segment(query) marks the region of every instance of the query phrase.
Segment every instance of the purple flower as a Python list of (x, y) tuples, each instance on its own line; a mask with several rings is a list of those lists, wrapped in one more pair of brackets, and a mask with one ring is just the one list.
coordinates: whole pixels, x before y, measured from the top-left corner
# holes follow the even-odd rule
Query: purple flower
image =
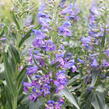
[(74, 65), (70, 68), (72, 68), (72, 72), (76, 72), (77, 71), (77, 67)]
[(79, 20), (79, 16), (70, 15), (70, 17), (69, 15), (67, 19), (77, 21)]
[(61, 0), (60, 4), (58, 5), (62, 8), (64, 8), (65, 4), (64, 6), (66, 0)]
[(64, 53), (58, 53), (60, 54), (56, 54), (56, 58), (58, 59), (59, 58), (63, 58), (64, 57)]
[(65, 21), (63, 25), (63, 27), (71, 27), (71, 23), (69, 21)]
[(50, 94), (51, 84), (52, 79), (50, 78), (50, 74), (52, 73), (49, 73), (45, 75), (40, 76), (42, 75), (35, 75), (35, 77), (34, 78), (30, 78), (33, 80), (29, 83), (27, 82), (23, 82), (24, 88), (24, 90), (25, 92), (30, 94), (29, 99), (32, 101), (34, 101), (41, 96), (45, 96), (49, 94)]
[(68, 20), (72, 20), (77, 21), (79, 20), (79, 18), (78, 14), (80, 13), (80, 9), (78, 8), (77, 4), (71, 5), (73, 4), (71, 4), (60, 13), (64, 14), (68, 14), (68, 16), (64, 17)]
[(29, 89), (30, 88), (25, 87), (23, 88), (24, 92), (28, 93)]
[(71, 4), (63, 10), (61, 12), (62, 15), (73, 13), (72, 12), (73, 5)]
[(85, 37), (81, 38), (81, 41), (83, 45), (90, 44), (91, 43), (91, 39), (93, 39), (89, 36), (87, 37)]
[(50, 20), (51, 22), (50, 16), (42, 12), (39, 12), (38, 15), (38, 20), (39, 22), (42, 26), (49, 25)]
[(109, 50), (105, 50), (104, 54), (105, 53), (109, 58)]
[(49, 18), (51, 17), (46, 14), (42, 12), (39, 12), (38, 15), (39, 18)]
[(92, 67), (97, 67), (99, 65), (96, 59), (94, 59), (91, 64)]
[(36, 66), (32, 66), (27, 68), (27, 72), (25, 72), (29, 75), (36, 73), (37, 73), (38, 67)]
[(57, 87), (56, 92), (58, 92), (63, 89), (64, 89), (64, 88), (66, 85), (68, 81), (65, 74), (63, 73), (66, 71), (58, 71), (60, 72), (56, 73), (56, 80), (54, 80), (54, 83), (56, 86)]
[(50, 92), (51, 86), (47, 84), (44, 84), (41, 91), (42, 91), (45, 97), (47, 95), (50, 94)]
[(35, 79), (37, 80), (33, 80), (31, 84), (32, 84), (33, 89), (36, 88), (39, 90), (41, 87), (42, 82), (41, 84), (38, 79), (41, 79), (39, 78)]
[(70, 20), (78, 21), (79, 20), (79, 16), (78, 15), (80, 12), (79, 8), (75, 8), (70, 14), (71, 15), (67, 16), (67, 19)]
[(52, 100), (49, 100), (47, 103), (46, 108), (44, 109), (54, 109), (54, 103), (56, 103)]
[(89, 37), (83, 37), (81, 38), (82, 46), (86, 47), (84, 48), (86, 49), (90, 49), (88, 50), (92, 49), (91, 50), (93, 49), (92, 42), (92, 37), (88, 36)]
[(78, 57), (78, 61), (82, 64), (84, 63), (84, 60), (83, 60), (79, 58)]
[(64, 67), (65, 68), (69, 69), (74, 66), (74, 60), (69, 60), (71, 61), (65, 62)]
[[(39, 52), (35, 50), (34, 50), (30, 55), (29, 61), (31, 65), (32, 63), (34, 67), (34, 65), (37, 67), (34, 62), (33, 58), (34, 56), (34, 58), (37, 62), (37, 63), (40, 67), (45, 66), (45, 60), (43, 55)], [(41, 49), (42, 49), (42, 48), (41, 47)], [(35, 54), (34, 52), (35, 51)]]
[(107, 60), (103, 60), (102, 65), (105, 67), (109, 67), (109, 62)]
[(90, 12), (92, 15), (96, 15), (96, 16), (100, 15), (99, 10), (98, 12), (98, 7), (94, 5), (93, 4), (90, 10)]
[(103, 37), (104, 33), (104, 29), (101, 28), (101, 30), (100, 28), (98, 32), (95, 28), (95, 31), (94, 29), (90, 31), (89, 32), (89, 36), (97, 38), (95, 37)]
[(27, 82), (23, 82), (24, 89), (23, 87), (24, 92), (26, 92), (26, 94), (29, 90), (30, 87), (31, 89), (32, 85), (32, 84)]
[(48, 51), (52, 51), (56, 50), (56, 45), (51, 41), (53, 40), (47, 40), (45, 43), (45, 50)]
[(60, 63), (59, 67), (60, 66), (63, 67), (65, 63), (64, 59), (62, 57), (58, 57), (58, 59), (57, 57), (55, 61)]
[(32, 85), (32, 84), (27, 82), (23, 82), (24, 87), (31, 87)]
[(37, 14), (39, 24), (41, 25), (41, 30), (45, 32), (49, 32), (48, 31), (50, 28), (50, 23), (51, 19), (46, 10), (46, 4), (44, 2), (44, 5), (43, 3), (39, 9), (38, 16)]
[(34, 39), (33, 43), (32, 43), (34, 47), (38, 48), (42, 48), (45, 44), (45, 42), (41, 39)]
[(36, 29), (33, 30), (35, 37), (36, 35), (36, 39), (42, 39), (46, 38), (45, 32), (44, 34), (41, 30), (34, 30)]
[(43, 58), (43, 56), (42, 56), (38, 54), (39, 55), (35, 55), (35, 58), (41, 67), (45, 66), (45, 60)]
[[(65, 85), (57, 84), (56, 93), (57, 93), (65, 88)], [(55, 83), (55, 85), (56, 85), (56, 84)]]
[(7, 38), (0, 38), (0, 41), (4, 41), (8, 39)]
[(57, 103), (55, 105), (55, 109), (62, 109), (61, 104)]
[(30, 94), (29, 97), (30, 102), (31, 101), (35, 101), (37, 98), (38, 97), (34, 94)]
[(97, 18), (94, 16), (90, 15), (89, 18), (89, 25), (90, 27), (88, 28), (93, 28), (91, 27), (96, 28), (97, 27), (96, 20)]
[(46, 24), (42, 26), (41, 29), (42, 30), (44, 31), (42, 32), (49, 32), (50, 28), (51, 29), (48, 24)]
[(64, 36), (72, 36), (72, 32), (67, 28), (63, 26), (62, 26), (58, 28), (58, 31), (59, 35)]
[(63, 103), (64, 105), (64, 98), (59, 98), (58, 102), (62, 105)]
[(64, 104), (59, 101), (49, 100), (46, 105), (46, 108), (44, 109), (62, 109), (62, 104)]

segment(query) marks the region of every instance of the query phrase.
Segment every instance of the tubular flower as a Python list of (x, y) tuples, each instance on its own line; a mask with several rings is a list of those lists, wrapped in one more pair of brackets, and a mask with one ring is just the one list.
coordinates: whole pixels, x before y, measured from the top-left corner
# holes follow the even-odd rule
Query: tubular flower
[(44, 109), (62, 109), (62, 105), (64, 102), (61, 98), (59, 101), (49, 100), (46, 105), (46, 108)]

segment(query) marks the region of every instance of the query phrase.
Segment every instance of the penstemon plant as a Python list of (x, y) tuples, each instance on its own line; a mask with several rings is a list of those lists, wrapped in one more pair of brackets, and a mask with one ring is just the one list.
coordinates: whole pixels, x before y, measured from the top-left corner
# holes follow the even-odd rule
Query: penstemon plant
[[(89, 3), (84, 3), (87, 1), (73, 0), (44, 0), (39, 2), (39, 3), (33, 0), (28, 1), (24, 0), (17, 0), (12, 2), (12, 4), (8, 18), (1, 14), (0, 23), (0, 88), (0, 109), (109, 109), (109, 84), (108, 86), (109, 80), (109, 37), (109, 0), (94, 0)], [(4, 4), (0, 4), (2, 9)]]
[[(32, 101), (36, 101), (41, 98), (47, 98), (44, 100), (46, 104), (43, 104), (46, 109), (55, 108), (55, 109), (59, 108), (60, 109), (63, 107), (64, 101), (63, 95), (59, 96), (59, 94), (66, 86), (67, 88), (68, 80), (68, 70), (71, 69), (71, 72), (75, 72), (77, 69), (75, 65), (75, 61), (71, 53), (66, 53), (68, 52), (64, 49), (64, 45), (63, 42), (65, 42), (66, 38), (70, 38), (72, 36), (71, 25), (72, 25), (71, 20), (77, 21), (79, 17), (78, 16), (79, 11), (74, 7), (74, 13), (72, 9), (73, 8), (73, 4), (69, 4), (68, 6), (62, 6), (56, 5), (50, 1), (50, 2), (47, 3), (42, 4), (38, 11), (37, 18), (40, 25), (40, 30), (33, 29), (33, 33), (35, 37), (33, 40), (32, 44), (32, 48), (30, 50), (30, 59), (29, 61), (30, 67), (28, 67), (27, 72), (29, 82), (23, 82), (24, 88), (24, 92), (28, 94), (29, 94), (29, 99)], [(53, 12), (56, 11), (55, 16), (54, 13), (50, 15), (49, 10), (52, 6)], [(78, 109), (79, 109), (79, 107), (77, 103), (73, 103)], [(58, 8), (59, 9), (55, 9), (54, 10), (53, 5)], [(61, 16), (59, 19), (59, 15)]]

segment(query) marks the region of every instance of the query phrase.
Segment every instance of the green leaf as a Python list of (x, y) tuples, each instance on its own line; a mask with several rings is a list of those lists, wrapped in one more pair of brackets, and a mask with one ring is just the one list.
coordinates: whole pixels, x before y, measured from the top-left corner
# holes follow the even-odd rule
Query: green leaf
[(9, 92), (11, 92), (11, 93), (14, 97), (14, 92), (15, 88), (14, 83), (12, 76), (12, 70), (13, 66), (11, 65), (10, 65), (9, 61), (11, 61), (7, 58), (9, 58), (7, 54), (8, 53), (4, 53), (4, 61), (5, 71), (4, 72), (6, 81), (9, 88)]
[(0, 81), (4, 80), (5, 79), (3, 71), (1, 74), (0, 72)]
[(4, 75), (6, 82), (5, 90), (6, 90), (7, 107), (10, 107), (10, 109), (16, 109), (17, 105), (17, 101), (18, 93), (19, 90), (17, 88), (18, 84), (17, 86), (16, 78), (18, 70), (18, 65), (20, 62), (20, 58), (19, 54), (17, 50), (14, 46), (10, 45), (8, 48), (6, 53), (4, 53), (4, 59), (3, 63), (4, 61), (4, 66), (5, 70), (4, 71)]
[(80, 109), (92, 109), (91, 101), (92, 99), (92, 92), (86, 91), (88, 90), (83, 90), (81, 94), (79, 102), (80, 106)]
[(80, 108), (74, 96), (73, 97), (73, 93), (72, 95), (66, 87), (65, 89), (60, 92), (60, 94), (65, 96), (71, 104), (73, 104), (77, 109), (81, 109)]
[(80, 75), (77, 75), (75, 76), (71, 79), (69, 80), (68, 85), (69, 85), (74, 82), (80, 78)]
[(97, 87), (96, 92), (93, 92), (92, 99), (91, 103), (94, 108), (95, 109), (106, 109), (108, 107), (105, 102), (105, 98), (104, 93), (105, 92), (103, 87), (101, 85)]
[(22, 84), (23, 79), (25, 78), (25, 74), (27, 66), (23, 66), (25, 67), (21, 70), (21, 73), (20, 71), (16, 79), (17, 83), (17, 86), (19, 90), (20, 91)]
[(0, 34), (0, 38), (1, 37), (3, 36), (5, 27), (4, 27)]
[(14, 59), (15, 63), (20, 63), (20, 57), (19, 53), (16, 48), (11, 45), (9, 47), (9, 52), (11, 52), (11, 54)]
[[(24, 36), (20, 41), (18, 45), (19, 49), (25, 41), (29, 38), (32, 32), (32, 29), (30, 29)], [(39, 29), (40, 27), (40, 25), (39, 25), (34, 28), (35, 29)]]
[(92, 97), (92, 101), (91, 104), (93, 105), (94, 109), (105, 109), (104, 96), (100, 93), (94, 93)]
[(94, 87), (97, 81), (98, 75), (94, 73), (92, 76), (92, 79), (90, 87)]
[(26, 40), (30, 37), (32, 30), (29, 30), (26, 34), (20, 41), (18, 47), (20, 48), (25, 41)]
[(30, 102), (29, 109), (42, 109), (40, 108), (42, 104), (45, 104), (41, 102), (44, 100), (40, 98), (40, 99), (37, 100), (37, 102)]
[(11, 102), (12, 98), (12, 97), (9, 90), (10, 90), (9, 87), (5, 86), (5, 95), (7, 103), (6, 101), (7, 104), (5, 105), (10, 109), (12, 109), (12, 100)]
[(11, 15), (12, 13), (12, 17), (18, 29), (19, 31), (20, 29), (20, 23), (19, 25), (18, 20), (14, 12), (12, 10)]

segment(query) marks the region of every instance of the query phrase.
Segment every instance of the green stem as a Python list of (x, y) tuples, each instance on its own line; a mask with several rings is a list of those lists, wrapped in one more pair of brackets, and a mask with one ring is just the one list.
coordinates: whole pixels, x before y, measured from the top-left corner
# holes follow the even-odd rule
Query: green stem
[(17, 97), (16, 95), (13, 99), (12, 109), (17, 109)]

